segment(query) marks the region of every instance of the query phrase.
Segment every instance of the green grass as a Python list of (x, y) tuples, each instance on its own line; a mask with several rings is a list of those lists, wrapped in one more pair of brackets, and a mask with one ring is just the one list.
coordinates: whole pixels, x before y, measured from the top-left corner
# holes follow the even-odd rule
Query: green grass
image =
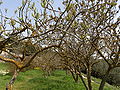
[[(75, 83), (73, 80), (71, 75), (66, 75), (64, 71), (60, 70), (58, 70), (52, 73), (52, 75), (45, 78), (43, 75), (43, 72), (39, 70), (28, 70), (30, 71), (22, 72), (21, 72), (17, 78), (17, 79), (14, 85), (14, 89), (12, 90), (85, 90), (84, 86), (81, 82), (80, 80), (80, 83)], [(11, 76), (9, 75), (0, 75), (0, 90), (5, 90), (5, 87), (6, 83), (10, 80)], [(107, 83), (104, 90), (120, 90), (120, 89), (118, 89), (108, 84)], [(99, 84), (94, 82), (92, 83), (93, 89), (94, 90), (98, 90)], [(95, 81), (100, 82), (100, 79), (93, 78)]]
[[(15, 90), (84, 90), (84, 86), (83, 85), (74, 83), (74, 82), (71, 78), (71, 76), (69, 76), (65, 75), (65, 72), (63, 71), (58, 71), (54, 72), (51, 76), (46, 77), (46, 78), (42, 75), (43, 73), (38, 70), (30, 70), (23, 73), (20, 73), (20, 76), (18, 77), (16, 82), (14, 86)], [(26, 78), (26, 79), (23, 78), (27, 77)], [(25, 82), (22, 82), (23, 81)]]
[(7, 64), (5, 63), (1, 63), (0, 61), (0, 70), (6, 70), (7, 68)]

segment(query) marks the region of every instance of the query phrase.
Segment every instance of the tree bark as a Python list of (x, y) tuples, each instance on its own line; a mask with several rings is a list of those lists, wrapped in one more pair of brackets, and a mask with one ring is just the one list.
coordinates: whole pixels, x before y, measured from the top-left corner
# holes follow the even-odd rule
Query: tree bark
[(87, 75), (88, 86), (88, 90), (92, 90), (91, 79), (91, 66), (89, 65), (88, 64)]
[(78, 75), (73, 73), (74, 72), (70, 71), (75, 82), (76, 83), (78, 83)]
[(109, 75), (109, 73), (111, 69), (108, 69), (106, 73), (105, 74), (105, 75), (100, 84), (99, 89), (99, 90), (103, 90), (107, 79)]
[(6, 90), (12, 90), (12, 87), (18, 75), (19, 71), (19, 69), (16, 69), (11, 80), (10, 81), (6, 86)]
[(82, 81), (82, 82), (84, 85), (86, 89), (87, 90), (88, 90), (88, 88), (80, 72), (79, 76)]

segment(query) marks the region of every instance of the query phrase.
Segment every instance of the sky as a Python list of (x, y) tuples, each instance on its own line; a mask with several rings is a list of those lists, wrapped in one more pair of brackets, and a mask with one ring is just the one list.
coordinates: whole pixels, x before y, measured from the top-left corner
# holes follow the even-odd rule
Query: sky
[[(3, 1), (3, 4), (0, 5), (0, 10), (2, 10), (2, 12), (3, 16), (7, 16), (7, 17), (11, 18), (11, 17), (15, 19), (16, 17), (14, 16), (16, 16), (14, 12), (17, 8), (21, 6), (22, 2), (22, 0), (0, 0), (1, 1)], [(64, 0), (54, 0), (54, 5), (52, 5), (56, 8), (61, 7), (63, 8), (62, 3), (60, 3)], [(41, 0), (39, 0), (31, 0), (36, 2), (37, 6), (40, 5), (40, 2), (37, 2)], [(5, 9), (8, 9), (7, 13), (5, 13)], [(10, 27), (11, 26), (7, 26), (8, 30)], [(1, 18), (0, 21), (1, 23)]]
[(0, 9), (5, 10), (3, 9), (8, 9), (8, 15), (11, 16), (12, 16), (15, 9), (17, 9), (18, 5), (19, 7), (21, 3), (20, 0), (2, 0), (3, 2), (3, 3), (0, 7)]
[[(8, 14), (7, 15), (11, 17), (12, 16), (14, 16), (14, 12), (17, 8), (17, 7), (21, 5), (22, 0), (0, 0), (1, 1), (3, 1), (3, 3), (4, 4), (0, 5), (0, 9), (4, 10), (3, 11), (7, 8), (8, 10)], [(61, 1), (64, 1), (62, 0), (54, 0), (54, 6), (55, 8), (60, 7), (62, 6)], [(38, 3), (36, 4), (40, 4), (36, 1), (40, 1), (41, 0), (33, 0), (31, 1), (35, 1)]]
[[(0, 0), (1, 1), (3, 1), (3, 3), (4, 4), (0, 5), (0, 10), (1, 8), (3, 12), (6, 7), (8, 10), (7, 16), (10, 17), (14, 16), (14, 12), (16, 8), (17, 10), (17, 7), (21, 5), (22, 0)], [(62, 7), (61, 1), (64, 1), (62, 0), (54, 0), (54, 6), (55, 8), (60, 7)], [(118, 0), (118, 4), (120, 5), (120, 0)], [(33, 1), (41, 1), (39, 0), (31, 0)], [(39, 2), (37, 2), (37, 3), (38, 3)], [(120, 15), (120, 12), (119, 13)]]

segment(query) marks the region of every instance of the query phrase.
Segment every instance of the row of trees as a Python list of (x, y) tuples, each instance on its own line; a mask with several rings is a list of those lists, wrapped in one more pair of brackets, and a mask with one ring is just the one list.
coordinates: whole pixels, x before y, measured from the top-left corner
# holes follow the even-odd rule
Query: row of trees
[[(39, 6), (38, 4), (36, 8), (36, 3), (30, 0), (22, 0), (22, 4), (15, 12), (16, 14), (15, 18), (10, 18), (4, 15), (1, 10), (1, 16), (0, 29), (0, 52), (6, 52), (12, 57), (7, 58), (0, 56), (0, 60), (11, 63), (15, 64), (16, 68), (12, 78), (6, 87), (7, 90), (11, 90), (12, 86), (20, 71), (25, 68), (29, 66), (36, 56), (40, 55), (44, 51), (50, 49), (53, 53), (57, 53), (61, 58), (60, 60), (63, 62), (62, 66), (70, 71), (75, 81), (77, 82), (79, 77), (82, 81), (86, 89), (87, 90), (92, 90), (91, 77), (92, 67), (101, 60), (103, 60), (107, 63), (108, 67), (103, 79), (102, 80), (100, 85), (99, 90), (103, 90), (106, 81), (110, 71), (117, 67), (120, 67), (120, 30), (119, 32), (120, 19), (118, 15), (119, 9), (117, 3), (118, 0), (67, 0), (61, 1), (64, 7), (63, 11), (59, 6), (56, 10), (53, 6), (53, 0), (41, 0)], [(86, 84), (81, 74), (81, 72), (83, 67), (87, 68), (86, 69), (87, 75), (87, 79), (88, 83)], [(118, 18), (116, 20), (116, 14)]]

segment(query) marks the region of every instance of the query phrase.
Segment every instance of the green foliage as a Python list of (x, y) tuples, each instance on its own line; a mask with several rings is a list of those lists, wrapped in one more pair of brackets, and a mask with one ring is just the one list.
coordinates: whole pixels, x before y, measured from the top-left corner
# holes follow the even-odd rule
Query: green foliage
[(118, 4), (115, 2), (110, 2), (112, 3), (107, 2), (107, 4), (112, 6), (116, 6)]
[(38, 13), (37, 12), (35, 18), (38, 19), (40, 18), (40, 14)]
[(26, 4), (25, 3), (25, 0), (22, 0), (22, 5)]
[(14, 26), (16, 23), (12, 18), (10, 24)]
[[(93, 75), (99, 78), (102, 78), (107, 70), (108, 69), (108, 65), (105, 61), (101, 60), (101, 61), (93, 66), (93, 71), (94, 71)], [(107, 80), (107, 82), (111, 84), (116, 86), (120, 86), (120, 67), (118, 67), (112, 70), (111, 71)], [(104, 69), (103, 70), (103, 68), (104, 68)]]
[(41, 5), (44, 9), (47, 3), (47, 0), (41, 0)]
[(4, 2), (0, 1), (0, 5)]
[(68, 14), (66, 18), (67, 21), (70, 21), (72, 17), (72, 14)]
[(2, 26), (0, 24), (0, 32), (2, 30)]

